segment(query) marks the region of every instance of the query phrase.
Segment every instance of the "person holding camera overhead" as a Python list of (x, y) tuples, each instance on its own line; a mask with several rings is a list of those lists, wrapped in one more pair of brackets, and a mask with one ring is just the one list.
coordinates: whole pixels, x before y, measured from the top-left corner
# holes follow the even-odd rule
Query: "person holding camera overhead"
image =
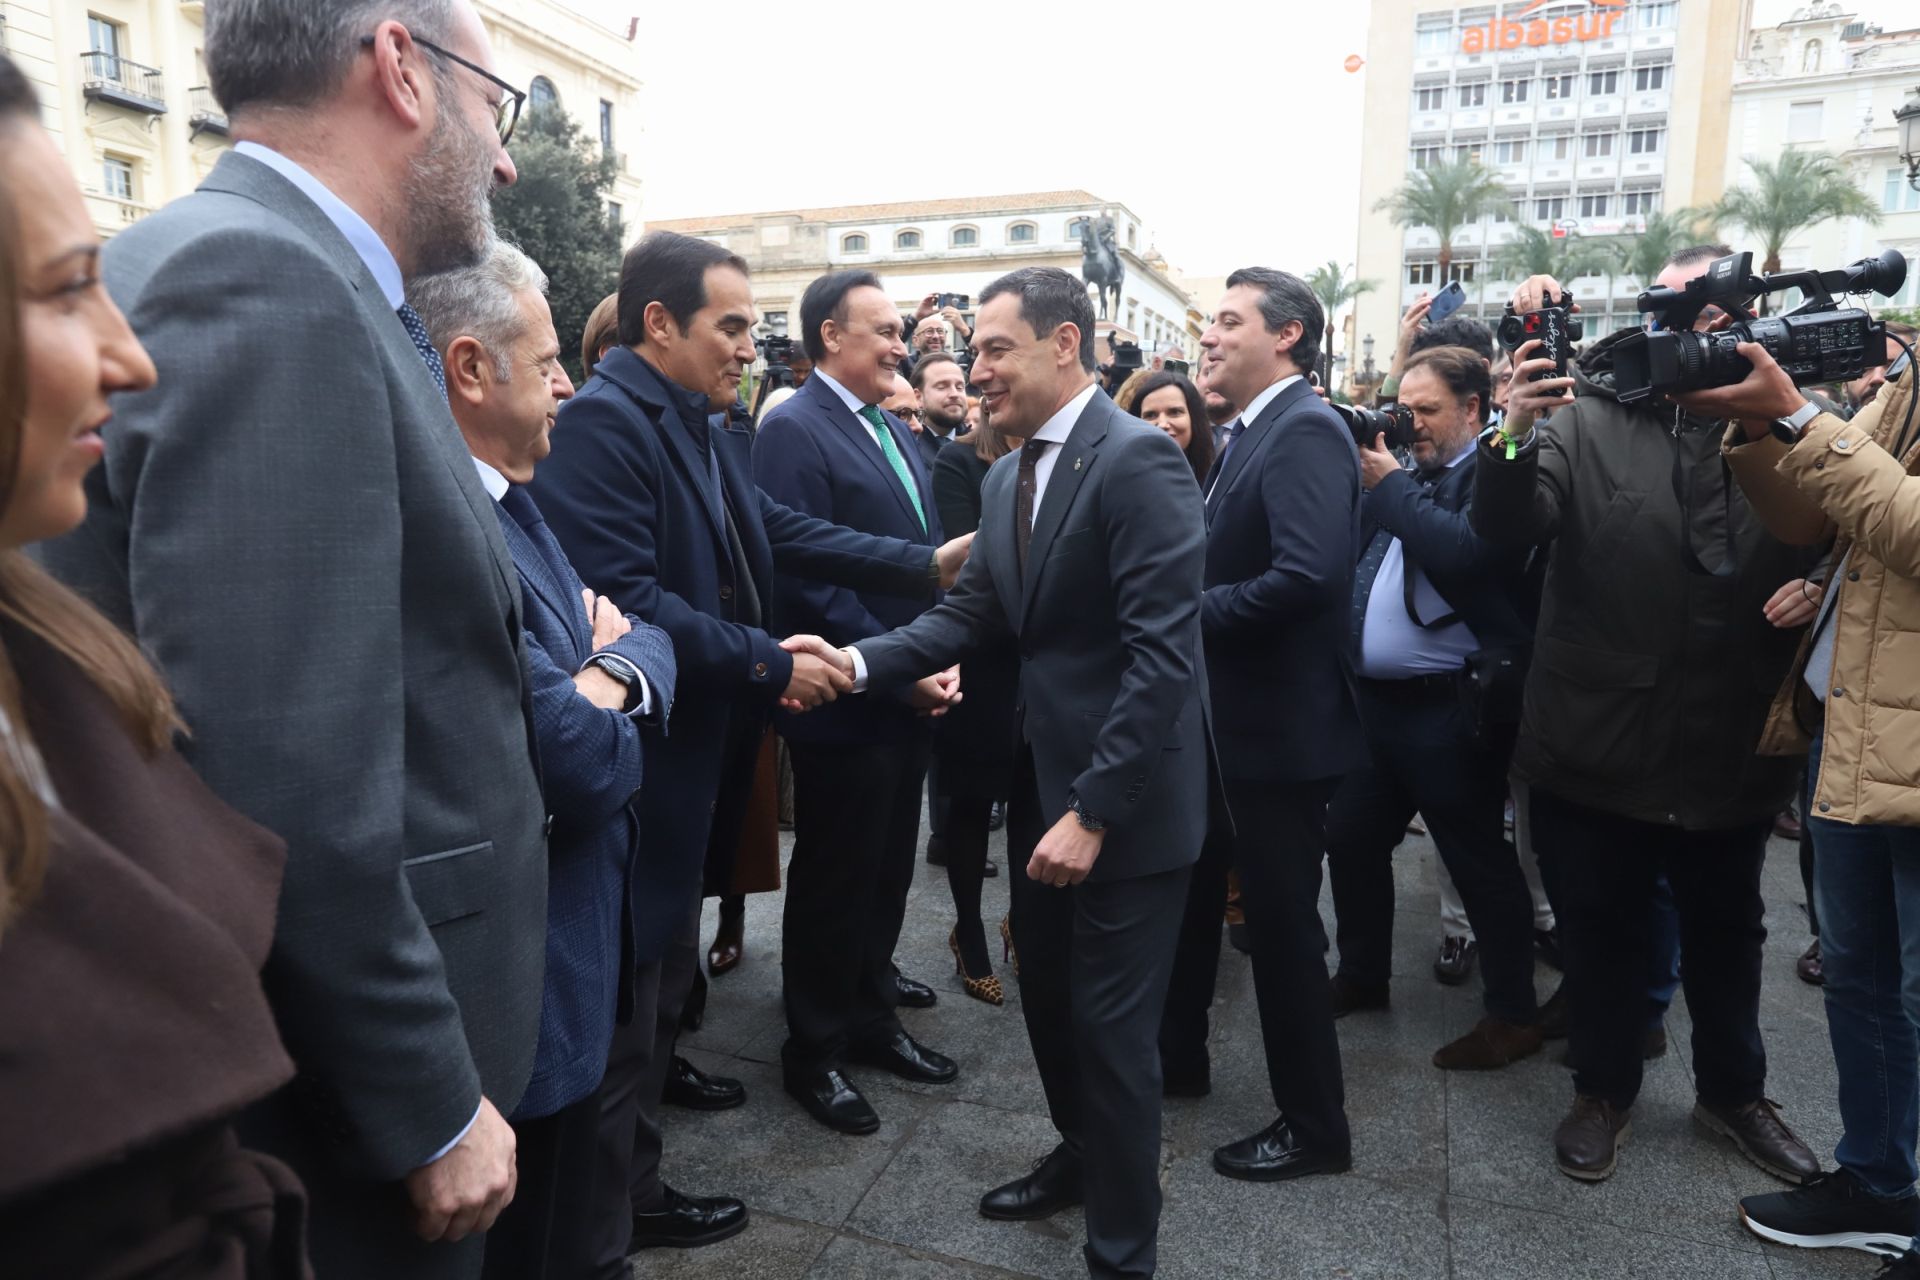
[(1737, 385), (1694, 393), (1688, 402), (1737, 421), (1725, 437), (1728, 466), (1767, 527), (1787, 542), (1818, 545), (1837, 535), (1831, 586), (1769, 713), (1760, 751), (1797, 757), (1810, 743), (1808, 825), (1815, 845), (1814, 878), (1825, 979), (1824, 992), (1843, 1129), (1834, 1172), (1803, 1188), (1741, 1200), (1740, 1213), (1749, 1229), (1768, 1240), (1807, 1247), (1844, 1246), (1899, 1256), (1884, 1275), (1920, 1278), (1915, 1150), (1920, 1133), (1914, 1018), (1920, 1011), (1920, 913), (1920, 764), (1909, 729), (1920, 671), (1906, 655), (1920, 615), (1920, 488), (1915, 485), (1915, 380), (1909, 355), (1888, 362), (1883, 389), (1850, 422), (1812, 405), (1764, 348), (1745, 341), (1737, 349), (1753, 370)]
[[(1559, 914), (1569, 1002), (1575, 1102), (1554, 1133), (1557, 1165), (1569, 1177), (1596, 1182), (1612, 1175), (1640, 1086), (1657, 881), (1664, 872), (1679, 912), (1684, 986), (1694, 1023), (1695, 1118), (1774, 1176), (1796, 1184), (1818, 1175), (1820, 1164), (1765, 1097), (1766, 1061), (1758, 1014), (1764, 932), (1760, 876), (1771, 822), (1793, 793), (1796, 761), (1755, 756), (1769, 696), (1791, 664), (1794, 635), (1771, 624), (1765, 607), (1781, 584), (1803, 577), (1815, 556), (1767, 534), (1751, 516), (1719, 459), (1720, 422), (1658, 397), (1622, 404), (1617, 353), (1643, 336), (1636, 326), (1593, 344), (1562, 377), (1534, 340), (1516, 350), (1508, 418), (1481, 442), (1470, 509), (1471, 529), (1491, 543), (1518, 548), (1553, 540), (1514, 760), (1514, 773), (1531, 787), (1534, 835)], [(1707, 244), (1675, 253), (1655, 283), (1679, 289), (1731, 251)], [(1545, 308), (1560, 285), (1538, 275), (1517, 288), (1512, 306), (1521, 315)]]

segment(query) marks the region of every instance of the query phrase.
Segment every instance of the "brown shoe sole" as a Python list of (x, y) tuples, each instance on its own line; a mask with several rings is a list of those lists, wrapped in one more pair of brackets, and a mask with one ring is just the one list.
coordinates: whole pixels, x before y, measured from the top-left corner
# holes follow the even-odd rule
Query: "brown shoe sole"
[(1697, 1102), (1693, 1112), (1693, 1118), (1710, 1131), (1729, 1140), (1751, 1164), (1774, 1177), (1795, 1186), (1805, 1185), (1808, 1176), (1768, 1161), (1759, 1156), (1738, 1135), (1734, 1129)]
[(1606, 1180), (1614, 1173), (1617, 1163), (1619, 1149), (1625, 1144), (1631, 1133), (1630, 1119), (1616, 1134), (1614, 1144), (1614, 1157), (1601, 1169), (1588, 1169), (1570, 1166), (1556, 1157), (1557, 1168), (1565, 1175), (1575, 1179), (1587, 1182), (1598, 1182)]

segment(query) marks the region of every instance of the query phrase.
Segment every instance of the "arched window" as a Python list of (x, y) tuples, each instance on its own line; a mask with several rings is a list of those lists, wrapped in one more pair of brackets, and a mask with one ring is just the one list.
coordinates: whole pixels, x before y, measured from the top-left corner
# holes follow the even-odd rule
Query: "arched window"
[(950, 246), (954, 248), (968, 248), (977, 247), (979, 242), (979, 234), (976, 228), (967, 226), (953, 228), (950, 235)]
[(1085, 230), (1089, 224), (1089, 219), (1085, 217), (1080, 217), (1069, 220), (1066, 229), (1068, 240), (1082, 240)]
[(843, 251), (847, 253), (866, 253), (869, 249), (869, 241), (867, 235), (860, 233), (851, 233), (843, 237), (842, 244)]
[(923, 240), (921, 232), (915, 230), (903, 230), (896, 233), (895, 246), (897, 250), (917, 250), (921, 248)]
[(1010, 244), (1028, 244), (1037, 242), (1037, 228), (1035, 224), (1028, 222), (1014, 223), (1008, 228), (1007, 239)]
[(1821, 70), (1822, 50), (1822, 44), (1819, 39), (1808, 40), (1804, 50), (1802, 71), (1804, 75), (1817, 73)]
[(530, 112), (538, 112), (558, 107), (559, 103), (556, 89), (552, 82), (544, 76), (536, 76), (529, 87), (528, 104)]

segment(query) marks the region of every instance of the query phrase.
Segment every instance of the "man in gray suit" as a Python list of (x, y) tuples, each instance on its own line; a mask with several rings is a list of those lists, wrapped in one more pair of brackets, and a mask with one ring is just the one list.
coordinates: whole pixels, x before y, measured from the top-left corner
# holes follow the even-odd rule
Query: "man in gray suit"
[(1029, 1175), (987, 1193), (979, 1210), (990, 1219), (1036, 1219), (1085, 1202), (1088, 1269), (1098, 1277), (1149, 1276), (1156, 1263), (1161, 1087), (1157, 1035), (1191, 870), (1205, 837), (1214, 787), (1200, 628), (1204, 547), (1203, 502), (1190, 468), (1171, 438), (1121, 411), (1094, 385), (1094, 316), (1084, 284), (1060, 269), (1035, 267), (1009, 273), (984, 290), (973, 339), (974, 372), (992, 427), (1028, 442), (995, 466), (984, 483), (982, 520), (968, 561), (947, 599), (909, 625), (842, 651), (802, 636), (787, 645), (838, 656), (857, 689), (899, 687), (997, 640), (1013, 643), (1022, 658), (1016, 717), (1022, 726), (1008, 819), (1013, 929), (1027, 1029), (1061, 1144)]
[(524, 697), (521, 608), (512, 559), (447, 407), (439, 360), (403, 296), (403, 279), (476, 260), (490, 235), (489, 190), (515, 178), (503, 145), (518, 104), (490, 74), (487, 35), (469, 0), (208, 0), (205, 65), (239, 143), (195, 193), (120, 234), (104, 253), (105, 282), (155, 359), (158, 389), (120, 401), (82, 529), (46, 552), (47, 564), (131, 630), (164, 671), (192, 728), (187, 755), (220, 796), (283, 836), (291, 847), (267, 987), (300, 1076), (246, 1121), (248, 1138), (294, 1165), (311, 1191), (316, 1272), (359, 1279), (477, 1275), (484, 1230), (513, 1194), (512, 1112), (530, 1076), (540, 1004), (546, 897), (545, 821)]

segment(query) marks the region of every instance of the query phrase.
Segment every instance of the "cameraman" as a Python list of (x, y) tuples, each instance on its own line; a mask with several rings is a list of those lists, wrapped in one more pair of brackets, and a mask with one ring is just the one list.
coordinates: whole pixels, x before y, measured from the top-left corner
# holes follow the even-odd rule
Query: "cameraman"
[[(1327, 820), (1327, 848), (1337, 910), (1340, 969), (1334, 980), (1336, 1006), (1349, 993), (1384, 1004), (1391, 965), (1394, 893), (1391, 856), (1416, 811), (1422, 815), (1481, 943), (1486, 1015), (1465, 1035), (1434, 1052), (1434, 1066), (1453, 1070), (1498, 1068), (1538, 1052), (1543, 1044), (1533, 983), (1533, 902), (1513, 848), (1505, 839), (1503, 813), (1516, 716), (1498, 707), (1502, 700), (1518, 711), (1519, 682), (1533, 634), (1536, 602), (1526, 575), (1530, 547), (1492, 545), (1471, 531), (1466, 510), (1476, 467), (1474, 441), (1483, 429), (1492, 390), (1487, 362), (1479, 352), (1458, 346), (1428, 349), (1409, 359), (1400, 398), (1414, 417), (1413, 469), (1404, 469), (1380, 437), (1359, 452), (1363, 488), (1361, 556), (1353, 594), (1355, 689), (1371, 762), (1349, 772), (1332, 799)], [(1503, 685), (1484, 700), (1467, 697), (1489, 678)]]
[[(1792, 633), (1771, 626), (1764, 607), (1780, 584), (1803, 577), (1814, 556), (1769, 537), (1749, 514), (1719, 459), (1720, 422), (1663, 401), (1624, 406), (1615, 395), (1615, 355), (1628, 329), (1592, 345), (1573, 366), (1573, 377), (1555, 377), (1533, 342), (1517, 351), (1508, 418), (1481, 445), (1469, 522), (1482, 537), (1515, 548), (1553, 540), (1514, 763), (1515, 774), (1531, 787), (1533, 832), (1560, 916), (1576, 1098), (1554, 1134), (1558, 1167), (1574, 1179), (1609, 1178), (1641, 1081), (1656, 884), (1664, 871), (1679, 914), (1698, 1100), (1694, 1116), (1770, 1173), (1796, 1184), (1818, 1174), (1818, 1162), (1765, 1097), (1766, 1061), (1758, 1021), (1763, 923), (1760, 877), (1771, 822), (1792, 793), (1796, 762), (1755, 756), (1769, 696), (1791, 664)], [(1656, 283), (1678, 289), (1729, 250), (1701, 245), (1670, 258)], [(1535, 311), (1560, 284), (1535, 276), (1515, 291), (1515, 312)]]
[(1727, 463), (1766, 526), (1785, 541), (1816, 545), (1837, 535), (1829, 590), (1772, 707), (1759, 750), (1794, 757), (1807, 748), (1811, 803), (1805, 816), (1815, 845), (1814, 878), (1825, 978), (1824, 991), (1843, 1127), (1833, 1174), (1801, 1189), (1742, 1200), (1742, 1218), (1765, 1239), (1813, 1248), (1848, 1241), (1905, 1252), (1888, 1274), (1920, 1277), (1912, 1237), (1920, 1228), (1920, 1201), (1914, 1196), (1916, 1139), (1920, 1139), (1915, 1024), (1920, 1018), (1920, 760), (1912, 730), (1920, 697), (1920, 664), (1909, 653), (1920, 633), (1920, 483), (1911, 476), (1920, 457), (1914, 443), (1915, 376), (1910, 366), (1895, 375), (1851, 422), (1816, 409), (1761, 346), (1744, 342), (1737, 350), (1754, 368), (1742, 383), (1684, 397), (1697, 410), (1738, 420), (1726, 437)]

